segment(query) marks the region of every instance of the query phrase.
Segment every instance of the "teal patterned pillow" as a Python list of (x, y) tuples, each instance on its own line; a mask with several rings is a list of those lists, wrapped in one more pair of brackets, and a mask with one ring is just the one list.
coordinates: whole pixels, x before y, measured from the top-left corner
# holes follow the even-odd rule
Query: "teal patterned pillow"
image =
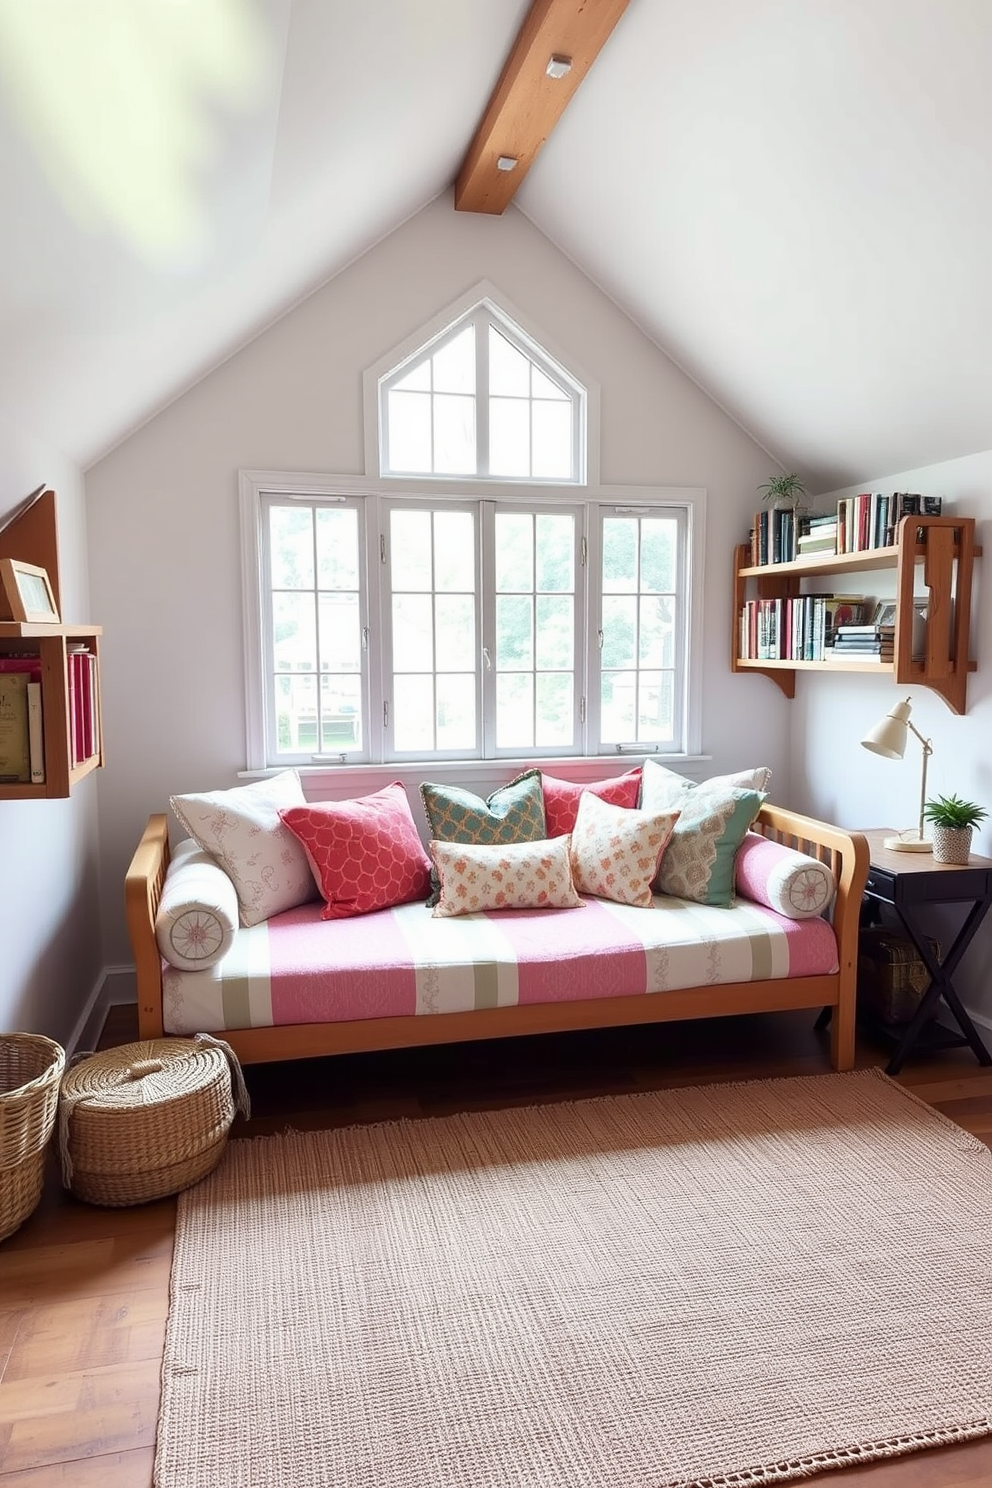
[[(419, 789), (432, 838), (440, 841), (480, 845), (505, 845), (543, 840), (547, 836), (541, 771), (535, 768), (525, 772), (494, 792), (485, 800), (460, 787), (424, 782)], [(440, 887), (436, 869), (432, 869), (432, 892), (428, 905), (437, 904)]]
[(675, 775), (648, 759), (644, 764), (640, 810), (656, 812), (679, 805), (681, 813), (662, 858), (659, 873), (654, 885), (657, 892), (717, 907), (730, 907), (734, 901), (736, 856), (766, 796), (762, 791), (718, 783), (696, 785)]

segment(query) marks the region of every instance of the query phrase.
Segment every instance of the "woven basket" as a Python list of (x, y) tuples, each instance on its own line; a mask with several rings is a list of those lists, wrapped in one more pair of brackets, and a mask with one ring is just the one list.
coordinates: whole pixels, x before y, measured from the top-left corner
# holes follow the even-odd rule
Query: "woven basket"
[(236, 1109), (248, 1116), (248, 1099), (237, 1058), (227, 1044), (203, 1034), (190, 1039), (172, 1038), (132, 1043), (92, 1055), (71, 1067), (63, 1079), (59, 1110), (59, 1144), (64, 1184), (79, 1198), (103, 1206), (124, 1206), (146, 1202), (187, 1188), (207, 1175), (221, 1160)]
[(37, 1206), (43, 1186), (45, 1149), (53, 1131), (58, 1107), (59, 1085), (65, 1062), (64, 1050), (59, 1044), (41, 1035), (27, 1034), (0, 1035), (0, 1241), (12, 1234)]
[[(905, 1022), (913, 1017), (930, 983), (930, 975), (919, 953), (907, 935), (897, 929), (885, 927), (862, 928), (859, 939), (858, 976), (858, 995), (869, 1011), (884, 1022)], [(935, 960), (941, 961), (941, 949), (938, 942), (928, 937), (928, 945)]]

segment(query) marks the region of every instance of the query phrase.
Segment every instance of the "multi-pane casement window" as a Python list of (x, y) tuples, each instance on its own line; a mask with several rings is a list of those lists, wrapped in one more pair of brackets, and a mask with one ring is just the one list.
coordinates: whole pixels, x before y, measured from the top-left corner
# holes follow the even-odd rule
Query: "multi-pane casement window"
[(256, 632), (258, 666), (248, 668), (250, 767), (424, 760), (575, 756), (619, 751), (677, 753), (687, 749), (688, 583), (696, 493), (599, 492), (594, 500), (564, 488), (543, 488), (540, 499), (522, 500), (519, 488), (491, 489), (482, 500), (460, 491), (394, 495), (384, 482), (323, 478), (296, 489), (290, 476), (273, 483), (245, 472), (241, 481), (245, 527), (255, 540), (246, 552), (246, 571), (259, 574), (248, 630)]

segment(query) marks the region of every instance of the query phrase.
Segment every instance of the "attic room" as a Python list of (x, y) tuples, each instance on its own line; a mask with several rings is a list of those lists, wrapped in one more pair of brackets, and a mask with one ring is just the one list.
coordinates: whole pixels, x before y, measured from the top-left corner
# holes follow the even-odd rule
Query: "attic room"
[[(0, 160), (9, 212), (0, 247), (0, 531), (34, 491), (56, 492), (60, 619), (99, 628), (102, 763), (61, 798), (0, 798), (0, 901), (5, 932), (0, 1029), (52, 1039), (71, 1057), (139, 1037), (137, 956), (125, 914), (124, 877), (151, 815), (164, 812), (172, 849), (188, 834), (169, 798), (239, 790), (294, 769), (308, 803), (342, 804), (400, 781), (426, 844), (420, 782), (463, 785), (483, 799), (534, 768), (581, 787), (651, 763), (698, 783), (762, 767), (769, 804), (847, 834), (915, 832), (924, 794), (992, 807), (989, 587), (980, 555), (992, 509), (992, 432), (989, 161), (992, 10), (984, 0), (368, 0), (131, 0), (130, 4), (0, 0)], [(669, 732), (608, 732), (604, 692), (563, 749), (499, 746), (391, 748), (373, 661), (360, 730), (345, 704), (327, 757), (274, 749), (254, 560), (251, 499), (393, 512), (380, 390), (483, 303), (537, 376), (578, 390), (572, 475), (499, 484), (463, 478), (455, 495), (479, 510), (545, 502), (537, 511), (682, 512), (675, 721)], [(13, 1288), (0, 1319), (0, 1483), (193, 1484), (189, 1466), (155, 1451), (176, 1200), (117, 1210), (90, 1208), (61, 1193), (51, 1152), (41, 1207), (0, 1249)], [(287, 1063), (244, 1060), (255, 1119), (236, 1118), (235, 1137), (514, 1104), (837, 1071), (840, 1035), (813, 997), (743, 1016), (558, 1033), (535, 1021), (540, 1036), (315, 1058), (301, 1035)], [(792, 472), (824, 521), (859, 494), (911, 492), (974, 527), (972, 593), (951, 615), (944, 680), (893, 666), (741, 668), (735, 548), (749, 542), (768, 481)], [(977, 1050), (992, 1046), (992, 919), (978, 919), (950, 972), (973, 1042), (913, 1049), (891, 1076), (986, 1145), (992, 1128), (992, 1077)], [(906, 1426), (904, 1445), (845, 1458), (839, 1474), (894, 1485), (925, 1460), (934, 1486), (986, 1482), (992, 1474), (986, 1411)], [(77, 1284), (82, 1251), (68, 1260), (64, 1317), (16, 1268), (47, 1265), (57, 1245), (118, 1247), (99, 1284)], [(971, 845), (968, 904), (992, 897), (992, 819), (980, 810)], [(869, 731), (909, 697), (913, 716), (898, 759), (861, 747)], [(945, 969), (963, 912), (934, 891), (923, 921)], [(576, 641), (595, 681), (604, 638), (594, 598), (577, 602)], [(83, 1313), (123, 1294), (149, 1314), (125, 1339)], [(452, 483), (404, 472), (394, 504), (452, 500)], [(88, 1355), (30, 1353), (44, 1330), (103, 1338)], [(891, 1050), (859, 1025), (854, 1071), (885, 1070)], [(324, 1478), (282, 1464), (236, 1480), (301, 1488)], [(519, 62), (510, 143), (487, 125)], [(56, 1430), (29, 1396), (45, 1379), (66, 1384)], [(835, 591), (876, 585), (875, 570), (820, 568)], [(88, 1393), (96, 1370), (109, 1370), (120, 1420)], [(400, 1465), (379, 1465), (340, 1482), (400, 1484)], [(380, 548), (372, 522), (361, 529), (371, 591)], [(653, 1464), (630, 1463), (612, 1482), (649, 1482)], [(934, 867), (931, 854), (897, 853), (918, 872)], [(524, 71), (525, 43), (539, 60), (540, 87)], [(871, 596), (896, 598), (891, 566)], [(852, 978), (861, 891), (852, 896)], [(380, 644), (366, 616), (362, 656)]]

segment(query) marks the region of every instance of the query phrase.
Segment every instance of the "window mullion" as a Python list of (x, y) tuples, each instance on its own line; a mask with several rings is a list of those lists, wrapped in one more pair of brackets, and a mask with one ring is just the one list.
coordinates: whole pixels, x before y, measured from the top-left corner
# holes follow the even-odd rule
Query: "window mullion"
[(478, 589), (478, 606), (481, 643), (479, 661), (479, 683), (480, 735), (483, 755), (488, 758), (496, 757), (496, 616), (495, 591), (495, 502), (479, 502), (480, 566)]
[(490, 446), (489, 358), (489, 317), (481, 306), (475, 318), (476, 388), (476, 450), (477, 472), (480, 477), (488, 477), (490, 470), (489, 456)]
[(381, 557), (383, 550), (388, 560), (388, 548), (383, 548), (385, 529), (385, 506), (378, 496), (369, 496), (366, 500), (364, 557), (367, 618), (369, 641), (366, 657), (367, 689), (365, 708), (368, 725), (369, 754), (371, 761), (380, 762), (386, 760), (382, 704), (387, 692), (391, 665), (388, 586), (385, 581), (386, 567)]

